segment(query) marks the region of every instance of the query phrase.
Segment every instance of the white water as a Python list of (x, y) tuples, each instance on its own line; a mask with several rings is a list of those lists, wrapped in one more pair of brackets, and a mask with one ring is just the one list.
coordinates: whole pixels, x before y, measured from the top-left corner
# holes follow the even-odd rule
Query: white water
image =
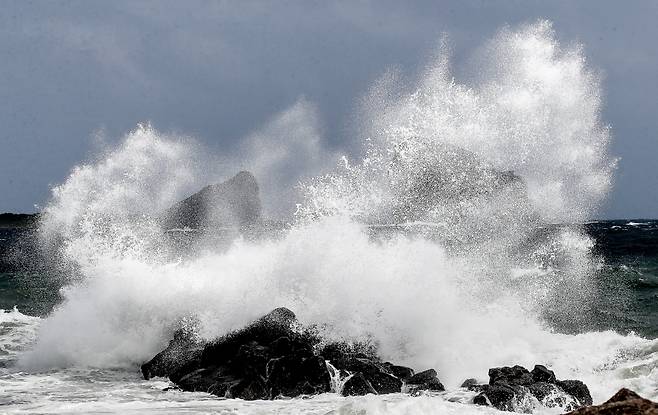
[[(305, 181), (293, 228), (275, 240), (255, 241), (236, 240), (228, 247), (202, 249), (191, 258), (173, 259), (150, 213), (161, 211), (204, 180), (205, 168), (197, 162), (199, 153), (189, 141), (163, 135), (147, 125), (135, 130), (115, 149), (74, 170), (66, 182), (54, 189), (53, 199), (45, 209), (41, 232), (44, 243), (58, 247), (63, 262), (76, 270), (63, 293), (65, 300), (42, 322), (10, 311), (2, 319), (15, 319), (22, 331), (11, 331), (28, 349), (19, 356), (12, 350), (9, 360), (18, 359), (18, 369), (7, 369), (1, 380), (14, 411), (41, 412), (221, 411), (303, 413), (397, 413), (490, 411), (448, 400), (467, 401), (470, 395), (456, 387), (468, 376), (485, 381), (488, 368), (499, 365), (541, 363), (553, 368), (559, 378), (583, 379), (598, 402), (625, 385), (650, 398), (658, 398), (658, 342), (609, 332), (569, 335), (556, 333), (543, 319), (548, 311), (566, 321), (576, 320), (590, 294), (590, 276), (597, 259), (590, 256), (591, 241), (576, 227), (562, 229), (541, 240), (532, 235), (545, 223), (583, 221), (591, 216), (609, 188), (614, 162), (607, 153), (609, 133), (600, 119), (600, 87), (578, 48), (561, 49), (548, 23), (541, 22), (514, 30), (504, 30), (482, 49), (475, 71), (482, 76), (466, 84), (453, 79), (445, 52), (415, 79), (406, 81), (389, 73), (364, 100), (362, 161), (345, 163), (332, 174)], [(219, 401), (204, 395), (160, 391), (165, 383), (139, 381), (137, 366), (160, 350), (180, 323), (192, 318), (199, 322), (199, 335), (211, 338), (241, 326), (278, 305), (294, 310), (302, 324), (320, 324), (326, 337), (375, 341), (383, 358), (420, 369), (435, 367), (449, 393), (417, 398), (403, 396), (348, 398), (326, 395), (307, 400), (268, 402)], [(393, 222), (420, 228), (418, 232), (390, 232), (373, 237), (373, 229), (388, 230)], [(500, 183), (497, 171), (514, 171), (523, 180)], [(433, 195), (418, 191), (438, 185)], [(277, 154), (277, 168), (286, 167)]]

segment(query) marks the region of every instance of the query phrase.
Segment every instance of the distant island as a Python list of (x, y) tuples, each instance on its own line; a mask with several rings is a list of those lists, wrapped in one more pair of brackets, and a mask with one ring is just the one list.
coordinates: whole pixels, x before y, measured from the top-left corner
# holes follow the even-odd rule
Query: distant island
[(0, 228), (18, 228), (31, 227), (37, 222), (38, 218), (38, 214), (8, 213), (2, 213), (0, 216)]

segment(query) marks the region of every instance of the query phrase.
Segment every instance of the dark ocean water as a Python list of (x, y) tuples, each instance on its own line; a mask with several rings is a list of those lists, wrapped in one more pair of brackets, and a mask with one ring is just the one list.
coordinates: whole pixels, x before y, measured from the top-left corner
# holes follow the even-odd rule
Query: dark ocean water
[(658, 220), (617, 220), (590, 223), (585, 225), (588, 234), (596, 241), (595, 253), (603, 259), (602, 267), (595, 272), (595, 282), (598, 289), (597, 302), (593, 306), (596, 318), (595, 324), (596, 328), (609, 328), (625, 333), (631, 331), (652, 338), (658, 337)]
[[(658, 338), (658, 220), (617, 220), (591, 222), (583, 225), (595, 242), (594, 253), (600, 259), (598, 268), (594, 271), (594, 284), (595, 294), (588, 307), (587, 318), (578, 320), (580, 327), (565, 327), (561, 329), (571, 332), (612, 329), (625, 334), (632, 332), (651, 338)], [(33, 237), (29, 229), (0, 229), (0, 309), (11, 309), (15, 307), (27, 315), (46, 316), (60, 300), (59, 290), (63, 283), (47, 266), (35, 266), (35, 261), (22, 246)]]

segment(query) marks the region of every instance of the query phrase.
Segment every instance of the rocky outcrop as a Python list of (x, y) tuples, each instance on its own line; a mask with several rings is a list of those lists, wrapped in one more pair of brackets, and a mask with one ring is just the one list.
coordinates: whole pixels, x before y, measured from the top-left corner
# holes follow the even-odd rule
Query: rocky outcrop
[[(193, 329), (178, 330), (166, 348), (140, 367), (145, 379), (156, 377), (167, 377), (183, 391), (201, 391), (228, 398), (255, 399), (271, 399), (333, 392), (348, 396), (372, 394), (408, 393), (413, 395), (445, 391), (435, 369), (427, 369), (416, 373), (413, 369), (380, 360), (373, 348), (361, 344), (333, 343), (325, 344), (313, 331), (300, 325), (293, 312), (285, 308), (278, 308), (243, 328), (209, 342), (196, 340)], [(479, 384), (473, 379), (468, 379), (461, 386), (477, 393), (473, 400), (475, 404), (492, 406), (498, 409), (510, 411), (527, 411), (529, 400), (538, 405), (573, 409), (593, 403), (587, 386), (576, 380), (558, 380), (552, 370), (537, 364), (531, 372), (520, 366), (493, 368), (489, 370), (489, 384)]]
[(641, 415), (658, 415), (658, 403), (645, 399), (629, 389), (623, 388), (616, 393), (613, 397), (601, 405), (587, 406), (568, 413), (567, 415), (620, 415), (624, 414)]
[(201, 229), (229, 227), (248, 227), (259, 223), (261, 219), (261, 204), (259, 196), (259, 188), (255, 178), (250, 172), (242, 171), (226, 182), (207, 186), (198, 192), (172, 206), (161, 215), (163, 228), (168, 229), (180, 228)]
[(202, 391), (229, 398), (256, 399), (273, 399), (281, 396), (292, 397), (317, 394), (332, 391), (332, 385), (343, 384), (342, 390), (333, 390), (346, 395), (353, 395), (399, 393), (407, 388), (412, 392), (444, 390), (433, 368), (414, 375), (413, 369), (382, 361), (364, 348), (335, 343), (320, 347), (320, 339), (307, 330), (300, 328), (294, 314), (286, 308), (278, 308), (244, 328), (210, 342), (198, 342), (191, 333), (181, 330), (177, 331), (167, 348), (142, 365), (141, 369), (145, 379), (153, 377), (167, 377), (184, 391)]
[(501, 410), (514, 411), (529, 399), (536, 399), (541, 405), (549, 407), (561, 407), (572, 409), (592, 404), (592, 399), (589, 390), (583, 382), (576, 380), (557, 380), (554, 372), (541, 365), (536, 365), (533, 370), (529, 371), (523, 367), (518, 366), (493, 368), (489, 370), (489, 384), (478, 384), (473, 379), (469, 379), (461, 386), (478, 393), (472, 401), (477, 405), (489, 405)]
[(327, 392), (330, 387), (330, 378), (323, 359), (313, 353), (313, 337), (294, 331), (295, 316), (289, 309), (278, 308), (244, 328), (211, 342), (202, 344), (180, 335), (172, 340), (167, 348), (141, 367), (146, 380), (153, 376), (167, 377), (183, 390), (208, 392), (222, 397), (248, 399), (272, 399), (278, 396), (294, 396)]
[(419, 391), (444, 391), (445, 389), (443, 385), (438, 378), (437, 373), (434, 369), (429, 369), (422, 372), (416, 374), (410, 377), (405, 381), (407, 390), (412, 393), (416, 393)]

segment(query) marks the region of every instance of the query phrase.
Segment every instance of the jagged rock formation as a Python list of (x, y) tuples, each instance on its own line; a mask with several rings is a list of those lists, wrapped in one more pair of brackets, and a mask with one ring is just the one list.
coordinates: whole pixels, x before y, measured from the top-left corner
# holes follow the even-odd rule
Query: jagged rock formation
[(202, 391), (228, 398), (257, 399), (273, 399), (281, 396), (292, 397), (322, 393), (331, 391), (331, 378), (337, 376), (345, 381), (341, 394), (348, 395), (399, 393), (406, 382), (414, 393), (424, 390), (439, 391), (444, 389), (433, 369), (415, 375), (412, 369), (381, 361), (374, 354), (343, 344), (330, 344), (320, 348), (320, 339), (308, 331), (301, 329), (293, 312), (285, 308), (278, 308), (244, 328), (210, 342), (199, 342), (188, 332), (178, 331), (166, 349), (159, 353), (140, 368), (146, 380), (152, 377), (167, 377), (184, 391)]
[(231, 227), (241, 228), (253, 226), (261, 221), (261, 202), (259, 196), (259, 188), (255, 178), (250, 172), (242, 171), (228, 181), (218, 184), (206, 186), (198, 192), (172, 206), (161, 215), (163, 227), (167, 229), (182, 228), (201, 229)]
[(489, 384), (480, 385), (472, 379), (466, 380), (461, 386), (480, 393), (474, 397), (473, 403), (480, 405), (491, 405), (498, 409), (513, 412), (518, 404), (531, 396), (543, 405), (549, 407), (559, 406), (574, 409), (586, 405), (592, 405), (592, 398), (586, 385), (578, 380), (557, 380), (554, 372), (541, 365), (536, 365), (533, 370), (529, 371), (523, 367), (518, 366), (493, 368), (489, 370)]
[(658, 415), (658, 403), (645, 399), (629, 389), (623, 388), (616, 393), (616, 394), (603, 404), (584, 407), (568, 413), (567, 415)]

